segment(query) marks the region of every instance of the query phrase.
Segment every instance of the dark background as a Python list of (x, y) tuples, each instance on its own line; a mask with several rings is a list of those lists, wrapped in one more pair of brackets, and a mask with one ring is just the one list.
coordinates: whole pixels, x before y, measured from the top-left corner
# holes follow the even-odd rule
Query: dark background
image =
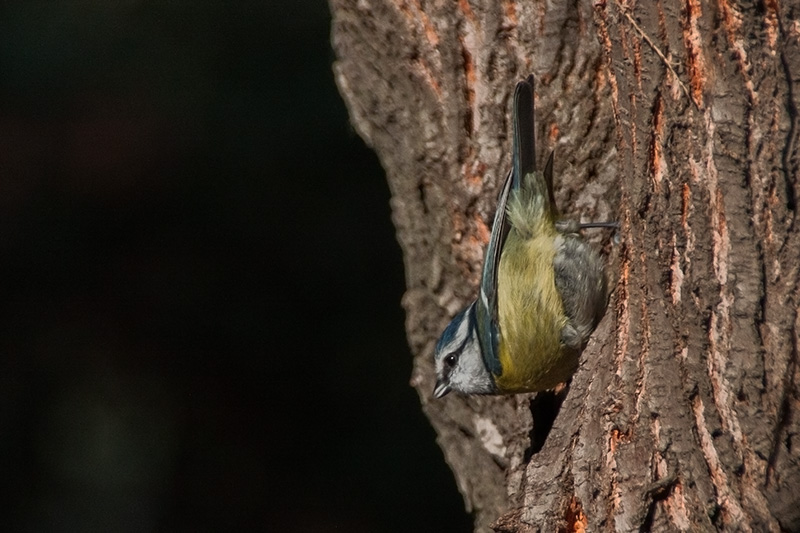
[(470, 520), (409, 381), (411, 367), (399, 303), (403, 290), (402, 258), (390, 223), (389, 194), (378, 160), (352, 131), (332, 78), (328, 7), (323, 1), (217, 0), (40, 1), (0, 2), (0, 277), (0, 481), (4, 526), (35, 531), (109, 531), (265, 529), (287, 531), (469, 531)]

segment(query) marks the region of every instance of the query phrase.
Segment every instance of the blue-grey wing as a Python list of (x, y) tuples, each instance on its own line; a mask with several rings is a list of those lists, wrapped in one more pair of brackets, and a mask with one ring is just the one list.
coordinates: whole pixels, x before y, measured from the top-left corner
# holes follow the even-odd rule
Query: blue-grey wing
[(480, 292), (477, 304), (477, 322), (484, 361), (488, 369), (495, 374), (501, 373), (498, 351), (498, 332), (497, 277), (502, 250), (510, 227), (506, 213), (507, 204), (513, 180), (511, 171), (506, 179), (500, 194), (495, 214), (490, 238), (485, 255), (481, 280)]
[(556, 254), (554, 261), (555, 284), (563, 303), (568, 322), (562, 331), (562, 343), (575, 350), (582, 350), (588, 341), (591, 334), (603, 316), (608, 302), (607, 281), (602, 258), (586, 241), (574, 234), (561, 234), (556, 239)]

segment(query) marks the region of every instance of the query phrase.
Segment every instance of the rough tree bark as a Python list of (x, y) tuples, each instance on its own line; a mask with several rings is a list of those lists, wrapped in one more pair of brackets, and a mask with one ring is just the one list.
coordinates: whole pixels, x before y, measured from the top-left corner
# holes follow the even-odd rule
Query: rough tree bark
[[(478, 531), (800, 530), (800, 434), (798, 346), (800, 287), (800, 228), (797, 223), (798, 165), (798, 100), (800, 96), (800, 11), (796, 2), (707, 0), (564, 2), (500, 0), (331, 0), (336, 79), (357, 131), (379, 155), (391, 186), (393, 217), (405, 256), (407, 332), (416, 363), (412, 379)], [(557, 201), (567, 216), (621, 221), (620, 244), (605, 244), (615, 294), (568, 390), (556, 395), (432, 399), (432, 348), (444, 324), (474, 295), (498, 188), (509, 166), (509, 99), (516, 81), (532, 72), (536, 79), (536, 115), (540, 157), (556, 149)]]

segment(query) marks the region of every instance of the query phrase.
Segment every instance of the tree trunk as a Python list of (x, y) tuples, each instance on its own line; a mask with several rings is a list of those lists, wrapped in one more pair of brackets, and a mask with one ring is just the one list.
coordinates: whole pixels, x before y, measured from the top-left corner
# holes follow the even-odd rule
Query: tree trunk
[[(745, 3), (662, 0), (658, 2), (572, 2), (460, 0), (332, 0), (336, 79), (357, 131), (379, 155), (391, 186), (393, 216), (405, 259), (407, 332), (416, 363), (412, 379), (478, 531), (617, 531), (800, 530), (800, 434), (798, 346), (800, 286), (800, 228), (797, 223), (800, 8), (771, 1)], [(434, 342), (449, 319), (475, 295), (498, 190), (510, 164), (509, 108), (515, 82), (530, 73), (535, 74), (538, 157), (556, 151), (557, 204), (569, 218), (620, 220), (619, 244), (605, 243), (614, 295), (569, 387), (557, 394), (432, 399)]]

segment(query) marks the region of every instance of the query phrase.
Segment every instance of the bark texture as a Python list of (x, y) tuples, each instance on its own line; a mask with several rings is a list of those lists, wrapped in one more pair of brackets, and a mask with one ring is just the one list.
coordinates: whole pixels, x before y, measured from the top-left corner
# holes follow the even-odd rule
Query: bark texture
[[(379, 155), (391, 186), (393, 217), (405, 258), (407, 331), (416, 364), (412, 379), (478, 530), (515, 531), (800, 531), (800, 435), (798, 345), (800, 289), (800, 229), (797, 224), (800, 7), (771, 1), (543, 2), (471, 0), (332, 0), (336, 79), (357, 131)], [(605, 244), (615, 291), (607, 315), (592, 338), (568, 390), (531, 396), (430, 399), (433, 386), (432, 348), (445, 323), (474, 296), (497, 192), (510, 163), (509, 108), (515, 82), (532, 71), (536, 79), (536, 118), (540, 160), (556, 149), (557, 200), (563, 213), (574, 218), (621, 220), (620, 244)]]

